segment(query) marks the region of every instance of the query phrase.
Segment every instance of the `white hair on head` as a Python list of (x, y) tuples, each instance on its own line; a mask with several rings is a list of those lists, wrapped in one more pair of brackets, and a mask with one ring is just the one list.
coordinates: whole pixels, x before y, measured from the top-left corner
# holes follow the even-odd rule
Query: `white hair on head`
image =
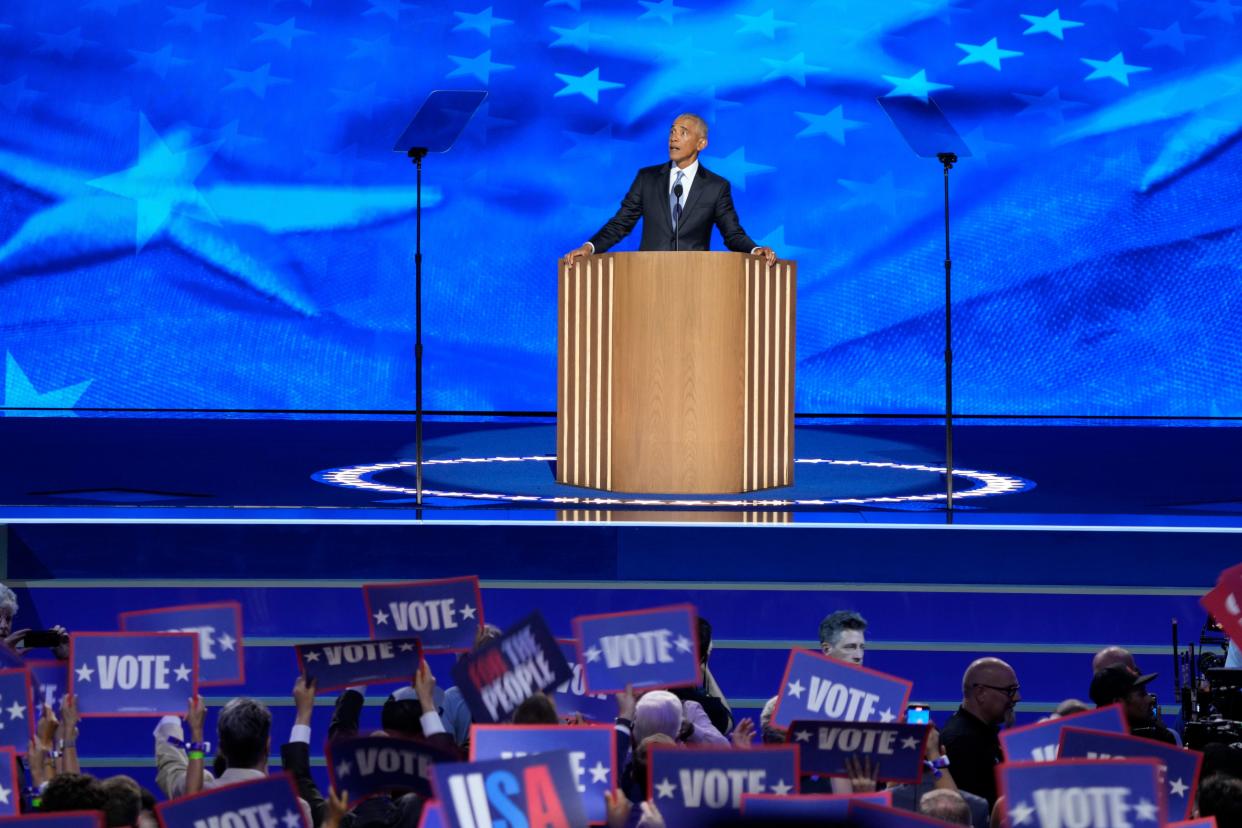
[(696, 114), (692, 113), (684, 113), (677, 116), (674, 122), (684, 120), (691, 121), (695, 126), (701, 138), (707, 138), (708, 134), (708, 126), (705, 120)]

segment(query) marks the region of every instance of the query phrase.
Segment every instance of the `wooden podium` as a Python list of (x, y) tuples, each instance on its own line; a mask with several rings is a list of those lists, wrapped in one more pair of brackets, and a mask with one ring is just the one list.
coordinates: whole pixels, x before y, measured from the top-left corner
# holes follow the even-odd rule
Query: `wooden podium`
[(737, 493), (792, 484), (793, 476), (793, 427), (796, 263), (784, 260), (769, 268), (760, 257), (728, 252), (625, 252), (589, 256), (559, 270), (557, 483), (621, 492), (684, 494)]

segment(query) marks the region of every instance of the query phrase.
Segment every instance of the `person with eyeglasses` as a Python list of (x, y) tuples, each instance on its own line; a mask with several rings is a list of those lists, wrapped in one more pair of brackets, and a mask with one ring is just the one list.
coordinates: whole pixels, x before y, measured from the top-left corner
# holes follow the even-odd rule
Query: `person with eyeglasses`
[(963, 701), (957, 712), (949, 719), (942, 731), (941, 743), (947, 753), (954, 778), (959, 788), (986, 799), (990, 809), (997, 799), (995, 768), (1004, 759), (999, 739), (999, 729), (1011, 716), (1015, 706), (1021, 699), (1020, 686), (1013, 668), (1001, 659), (989, 657), (978, 659), (970, 664), (963, 677)]

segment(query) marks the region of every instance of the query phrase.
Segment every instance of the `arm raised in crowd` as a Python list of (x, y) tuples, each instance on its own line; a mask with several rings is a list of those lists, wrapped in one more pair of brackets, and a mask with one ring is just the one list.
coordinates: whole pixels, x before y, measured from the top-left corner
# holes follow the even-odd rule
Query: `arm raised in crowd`
[(295, 704), (295, 721), (290, 734), (289, 741), (281, 746), (282, 767), (293, 775), (299, 795), (309, 806), (313, 826), (319, 826), (324, 823), (327, 804), (311, 774), (309, 753), (311, 732), (310, 726), (316, 695), (315, 679), (308, 680), (304, 674), (296, 680), (292, 693)]

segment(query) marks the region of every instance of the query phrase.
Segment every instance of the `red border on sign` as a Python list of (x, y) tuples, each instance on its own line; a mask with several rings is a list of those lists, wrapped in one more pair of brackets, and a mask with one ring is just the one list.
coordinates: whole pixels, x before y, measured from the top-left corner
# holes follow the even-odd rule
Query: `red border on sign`
[[(68, 691), (76, 696), (75, 640), (83, 638), (167, 637), (180, 637), (192, 639), (192, 662), (190, 697), (198, 696), (199, 648), (196, 633), (148, 632), (75, 632), (70, 634), (70, 646), (68, 672), (69, 686)], [(164, 711), (116, 712), (91, 712), (79, 711), (79, 718), (131, 718), (161, 716), (180, 716), (187, 712), (183, 709)], [(27, 670), (27, 682), (29, 688), (29, 675)]]
[(848, 801), (857, 799), (862, 802), (870, 802), (870, 804), (880, 804), (872, 801), (872, 797), (881, 796), (887, 801), (886, 807), (892, 807), (891, 798), (891, 789), (869, 793), (831, 794), (792, 794), (784, 795), (765, 793), (743, 793), (741, 797), (741, 816), (746, 817), (746, 805), (748, 801), (790, 800), (819, 802), (824, 801)]
[(95, 819), (98, 828), (105, 828), (105, 814), (101, 811), (70, 811), (66, 812), (40, 813), (30, 813), (17, 815), (10, 817), (0, 817), (0, 823), (14, 823), (18, 821), (25, 822), (39, 820), (43, 821), (48, 820), (63, 819), (68, 817), (75, 818), (89, 817)]
[[(395, 588), (469, 581), (473, 581), (476, 604), (476, 631), (484, 626), (484, 611), (479, 578), (475, 575), (448, 578), (389, 583), (363, 584), (362, 589), (366, 609), (369, 634), (373, 640), (377, 640), (371, 601), (370, 590), (374, 588)], [(469, 652), (474, 648), (423, 648), (427, 652)]]
[(427, 800), (423, 805), (418, 824), (418, 828), (427, 828), (429, 820), (429, 812), (434, 810), (438, 813), (441, 824), (447, 824), (444, 818), (442, 801), (434, 800)]
[[(1192, 784), (1187, 786), (1186, 804), (1185, 808), (1187, 820), (1193, 809), (1199, 785), (1204, 757), (1202, 752), (1159, 741), (1133, 735), (1091, 730), (1092, 729), (1067, 727), (1062, 729), (1058, 745), (1058, 758), (1062, 752), (1066, 733), (1072, 731), (1079, 733), (1099, 733), (1109, 738), (1119, 740), (1138, 745), (1141, 749), (1142, 745), (1152, 745), (1164, 749), (1197, 756)], [(1125, 758), (1141, 758), (1128, 756)], [(1160, 757), (1149, 757), (1156, 758), (1158, 762)], [(1175, 821), (1170, 819), (1170, 823)]]
[(797, 794), (800, 789), (801, 780), (800, 765), (800, 751), (796, 746), (788, 744), (770, 744), (756, 745), (744, 750), (739, 750), (729, 746), (706, 746), (656, 743), (649, 746), (647, 759), (648, 775), (646, 794), (646, 799), (654, 801), (653, 793), (655, 784), (654, 761), (657, 754), (677, 751), (682, 754), (687, 752), (714, 753), (724, 756), (738, 757), (749, 754), (787, 752), (791, 753), (793, 758), (793, 774), (791, 794)]
[[(1148, 765), (1152, 771), (1158, 802), (1154, 805), (1162, 812), (1167, 811), (1164, 786), (1160, 784), (1159, 772), (1161, 763), (1151, 758), (1136, 758), (1134, 759), (1102, 760), (1078, 759), (1059, 759), (1055, 761), (1055, 766)], [(1011, 801), (1005, 782), (1005, 770), (1051, 766), (1054, 762), (1022, 761), (1004, 762), (995, 766), (994, 772), (999, 795), (1005, 799), (1006, 805)], [(1011, 828), (1007, 812), (1002, 817), (1002, 825)]]
[[(1046, 719), (1033, 723), (1001, 731), (999, 735), (1000, 744), (1006, 761), (1010, 761), (1010, 752), (1007, 746), (1007, 740), (1015, 734), (1028, 732), (1034, 730), (1051, 726), (1072, 727), (1068, 722), (1072, 722), (1085, 716), (1097, 715), (1101, 710), (1114, 710), (1123, 728), (1122, 732), (1128, 735), (1129, 731), (1128, 724), (1121, 703), (1117, 703), (1092, 710), (1083, 711), (1053, 719)], [(1099, 729), (1097, 728), (1078, 728), (1082, 729)], [(1058, 754), (1059, 752), (1059, 738), (1058, 740)], [(1017, 761), (1030, 761), (1028, 760), (1013, 760)]]
[[(18, 754), (14, 748), (10, 747), (0, 748), (0, 756), (8, 755), (8, 779), (10, 786), (11, 804), (14, 810), (12, 817), (21, 816), (21, 798), (22, 785), (19, 779)], [(1, 819), (10, 817), (0, 817)]]
[[(21, 745), (34, 737), (34, 727), (33, 723), (38, 716), (37, 712), (33, 704), (32, 679), (28, 668), (9, 668), (0, 670), (0, 677), (16, 674), (21, 674), (24, 678), (26, 708), (28, 715), (24, 717), (26, 725), (26, 738)], [(16, 746), (13, 750), (19, 755), (26, 755), (26, 751)], [(17, 791), (21, 790), (20, 786)]]
[[(311, 648), (338, 645), (374, 644), (384, 642), (396, 644), (409, 641), (413, 641), (416, 645), (419, 667), (424, 663), (422, 643), (420, 639), (412, 637), (397, 639), (357, 639), (346, 641), (334, 641), (318, 643), (309, 643), (292, 645), (298, 665), (299, 673), (304, 676), (306, 672), (303, 653), (300, 648)], [(342, 689), (357, 685), (390, 684), (407, 680), (400, 677), (381, 677), (375, 679), (352, 681), (347, 684), (316, 686), (316, 692)], [(412, 684), (414, 673), (407, 679)]]
[(198, 687), (206, 687), (245, 684), (244, 634), (241, 604), (237, 601), (222, 601), (179, 605), (164, 607), (120, 612), (118, 616), (119, 625), (122, 631), (126, 631), (126, 619), (132, 617), (154, 615), (177, 611), (208, 609), (232, 609), (234, 613), (235, 627), (237, 631), (236, 650), (239, 672), (239, 677), (235, 679), (208, 681), (199, 680)]
[[(902, 722), (905, 716), (913, 686), (911, 681), (876, 670), (836, 659), (815, 651), (795, 648), (791, 650), (778, 690), (777, 699), (771, 718), (774, 726), (777, 719), (795, 656), (800, 653), (822, 661), (846, 665), (851, 669), (858, 670), (871, 675), (900, 683), (905, 685), (905, 692), (899, 709), (895, 715), (894, 722)], [(808, 719), (799, 719), (796, 721), (813, 721)], [(819, 720), (823, 721), (843, 721), (841, 720)]]
[(287, 771), (282, 773), (269, 774), (262, 778), (202, 790), (198, 793), (156, 803), (155, 812), (161, 828), (168, 828), (163, 811), (169, 807), (176, 806), (192, 800), (220, 793), (226, 791), (232, 791), (249, 786), (266, 783), (274, 779), (284, 779), (289, 786), (304, 828), (312, 828), (306, 824), (305, 815), (300, 807), (301, 803), (297, 788), (292, 773)]
[(641, 692), (676, 687), (697, 687), (703, 683), (702, 665), (698, 637), (698, 615), (696, 607), (688, 603), (684, 603), (644, 609), (576, 616), (572, 620), (573, 632), (578, 664), (582, 666), (584, 689), (586, 693), (617, 695), (625, 690), (592, 690), (589, 685), (588, 672), (583, 659), (584, 654), (581, 630), (581, 625), (584, 620), (596, 620), (653, 614), (658, 612), (687, 611), (691, 619), (691, 640), (693, 644), (695, 671), (695, 678), (693, 684), (646, 684), (633, 689)]

